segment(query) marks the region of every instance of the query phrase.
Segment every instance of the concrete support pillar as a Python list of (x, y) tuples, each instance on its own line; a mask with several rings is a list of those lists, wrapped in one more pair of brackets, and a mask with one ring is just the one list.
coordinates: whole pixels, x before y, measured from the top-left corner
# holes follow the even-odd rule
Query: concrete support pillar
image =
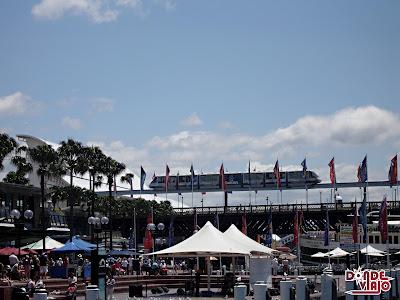
[(254, 285), (254, 299), (257, 300), (266, 300), (267, 284), (265, 283), (257, 283), (255, 284)]

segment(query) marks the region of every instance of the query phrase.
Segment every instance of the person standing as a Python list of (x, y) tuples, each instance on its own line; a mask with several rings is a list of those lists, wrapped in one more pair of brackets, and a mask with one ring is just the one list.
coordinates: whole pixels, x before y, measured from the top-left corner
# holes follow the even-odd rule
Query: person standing
[(106, 292), (107, 300), (112, 300), (113, 298), (114, 289), (115, 283), (115, 279), (114, 279), (112, 274), (110, 274), (107, 279), (106, 286)]
[(128, 259), (128, 273), (126, 274), (130, 275), (133, 275), (133, 256), (131, 255)]
[(46, 279), (48, 271), (48, 259), (46, 254), (44, 253), (39, 257), (40, 267), (40, 275), (42, 279)]

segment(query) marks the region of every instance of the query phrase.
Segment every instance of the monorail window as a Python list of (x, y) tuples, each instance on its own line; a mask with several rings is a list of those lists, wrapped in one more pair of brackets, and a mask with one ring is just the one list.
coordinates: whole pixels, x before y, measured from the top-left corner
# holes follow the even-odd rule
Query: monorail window
[(398, 245), (397, 244), (399, 243), (399, 239), (397, 235), (395, 235), (394, 238), (394, 244)]
[(157, 182), (160, 183), (164, 183), (165, 181), (165, 177), (157, 177)]
[(393, 244), (393, 239), (392, 235), (389, 235), (389, 244)]

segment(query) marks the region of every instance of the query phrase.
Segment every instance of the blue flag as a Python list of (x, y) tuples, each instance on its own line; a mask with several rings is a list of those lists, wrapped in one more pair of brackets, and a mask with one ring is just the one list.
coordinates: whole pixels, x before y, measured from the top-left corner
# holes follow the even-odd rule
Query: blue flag
[(266, 246), (268, 247), (272, 247), (272, 206), (270, 206), (267, 229), (266, 242)]
[(326, 221), (325, 225), (324, 240), (324, 246), (329, 246), (329, 227), (330, 229), (329, 218), (328, 207), (326, 207)]
[(146, 177), (146, 173), (141, 165), (141, 171), (140, 186), (140, 190), (143, 190), (144, 185)]
[(171, 217), (169, 228), (168, 243), (168, 245), (169, 247), (173, 246), (174, 236), (174, 219), (175, 218)]
[(217, 211), (215, 216), (214, 225), (218, 230), (219, 228), (219, 218), (218, 211)]
[(367, 235), (367, 215), (366, 210), (367, 212), (366, 205), (366, 195), (364, 194), (363, 200), (358, 212), (359, 212), (360, 222), (362, 224), (363, 232), (363, 243), (366, 243)]
[(305, 157), (304, 159), (301, 163), (301, 165), (303, 169), (303, 174), (305, 178), (306, 176), (307, 168), (306, 159)]
[(367, 182), (368, 180), (367, 160), (367, 155), (366, 155), (363, 160), (359, 168), (359, 172), (358, 176), (359, 182)]

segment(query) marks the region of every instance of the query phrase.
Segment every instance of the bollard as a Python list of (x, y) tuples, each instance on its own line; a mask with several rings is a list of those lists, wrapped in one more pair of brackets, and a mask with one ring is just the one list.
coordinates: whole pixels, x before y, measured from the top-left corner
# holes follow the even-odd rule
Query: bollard
[(299, 300), (306, 300), (306, 288), (307, 280), (305, 277), (301, 276), (299, 276), (296, 281), (296, 299)]
[(291, 293), (292, 281), (288, 281), (288, 280), (286, 281), (280, 281), (280, 299), (283, 300), (290, 300), (291, 296)]
[[(346, 291), (355, 290), (356, 288), (356, 282), (354, 281), (346, 281)], [(348, 300), (355, 300), (355, 297), (352, 295), (346, 294), (345, 299)]]
[(254, 284), (254, 299), (257, 300), (268, 300), (266, 299), (267, 287), (268, 287), (266, 283), (260, 282), (258, 282)]
[(86, 288), (86, 300), (98, 300), (99, 298), (99, 290), (97, 286), (98, 285), (88, 285)]
[(328, 300), (334, 300), (332, 296), (333, 294), (333, 276), (329, 274), (322, 274), (321, 277), (321, 299)]
[(245, 285), (241, 284), (234, 286), (234, 299), (237, 300), (245, 300), (245, 299), (247, 292), (247, 287)]

